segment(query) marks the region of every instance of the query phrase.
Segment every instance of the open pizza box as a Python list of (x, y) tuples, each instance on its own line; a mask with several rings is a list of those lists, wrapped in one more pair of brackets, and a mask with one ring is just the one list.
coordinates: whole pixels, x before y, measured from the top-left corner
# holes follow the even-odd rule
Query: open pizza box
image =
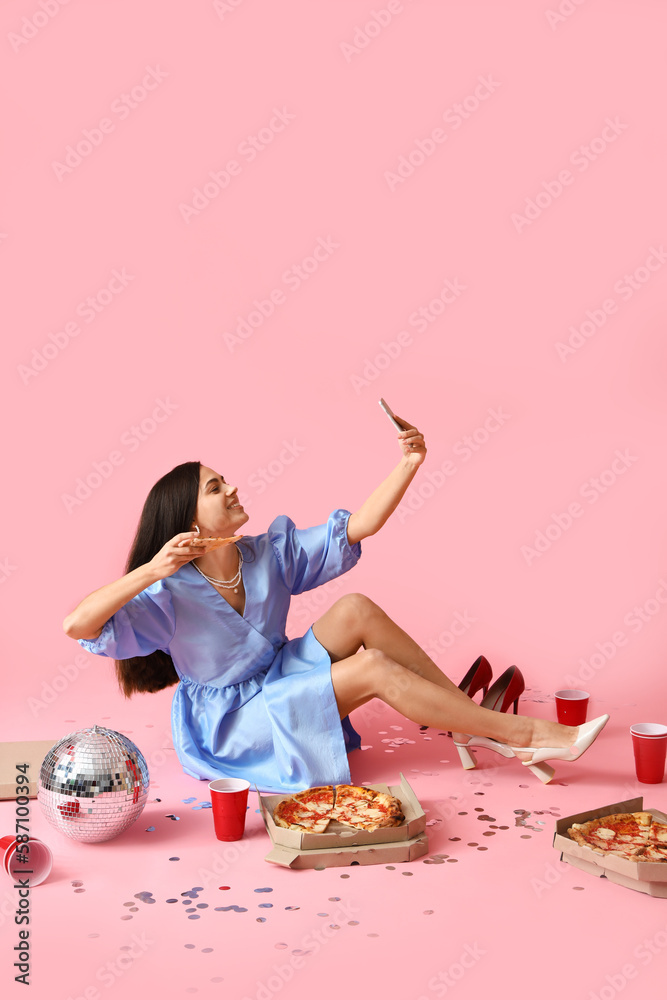
[(561, 860), (591, 874), (602, 877), (621, 885), (655, 896), (667, 898), (667, 864), (663, 863), (634, 861), (614, 855), (600, 855), (591, 848), (582, 846), (574, 841), (568, 836), (567, 831), (574, 823), (582, 823), (608, 815), (644, 811), (651, 812), (657, 821), (667, 823), (667, 815), (659, 810), (651, 807), (644, 810), (642, 796), (562, 818), (557, 821), (553, 845), (556, 849), (561, 851)]
[(426, 835), (426, 816), (415, 794), (402, 773), (400, 785), (372, 784), (365, 786), (397, 797), (401, 802), (405, 820), (400, 826), (380, 828), (374, 831), (354, 830), (335, 821), (331, 822), (325, 833), (317, 834), (286, 829), (275, 825), (272, 816), (273, 809), (285, 794), (258, 794), (261, 814), (274, 848), (264, 859), (293, 868), (308, 868), (341, 866), (353, 864), (376, 864), (412, 860), (428, 852), (428, 839)]

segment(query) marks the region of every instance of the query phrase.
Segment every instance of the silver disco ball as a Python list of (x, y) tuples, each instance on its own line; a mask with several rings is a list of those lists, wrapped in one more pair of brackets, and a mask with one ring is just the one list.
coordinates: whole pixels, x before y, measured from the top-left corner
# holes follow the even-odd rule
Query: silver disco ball
[(38, 787), (38, 801), (46, 818), (53, 827), (72, 839), (92, 843), (110, 840), (131, 825), (141, 813), (147, 800), (149, 784), (149, 773), (145, 758), (134, 743), (117, 731), (95, 725), (67, 735), (51, 748), (41, 765)]

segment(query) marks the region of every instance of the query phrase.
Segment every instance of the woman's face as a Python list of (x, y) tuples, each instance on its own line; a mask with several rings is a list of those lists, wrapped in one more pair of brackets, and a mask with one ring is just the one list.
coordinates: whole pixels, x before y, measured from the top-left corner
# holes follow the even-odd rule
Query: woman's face
[(203, 536), (216, 537), (229, 537), (238, 533), (242, 525), (248, 521), (249, 516), (237, 499), (237, 487), (227, 484), (222, 476), (210, 468), (201, 466), (199, 492), (195, 520)]

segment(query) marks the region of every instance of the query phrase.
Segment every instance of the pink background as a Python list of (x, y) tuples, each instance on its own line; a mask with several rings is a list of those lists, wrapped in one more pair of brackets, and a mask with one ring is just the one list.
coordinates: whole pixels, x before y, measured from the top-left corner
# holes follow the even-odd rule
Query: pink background
[[(665, 253), (664, 5), (654, 1), (453, 2), (197, 3), (6, 0), (2, 7), (2, 89), (12, 95), (4, 127), (1, 238), (7, 315), (3, 388), (7, 440), (2, 561), (3, 739), (54, 739), (95, 722), (130, 733), (147, 757), (162, 806), (151, 804), (133, 829), (109, 845), (79, 846), (47, 828), (35, 802), (32, 828), (59, 853), (55, 875), (34, 893), (32, 997), (80, 997), (88, 986), (138, 997), (164, 979), (170, 995), (254, 997), (294, 948), (341, 896), (360, 913), (273, 993), (301, 1000), (351, 960), (359, 987), (408, 998), (443, 996), (440, 975), (475, 941), (486, 954), (455, 983), (458, 997), (533, 989), (542, 997), (654, 995), (667, 941), (666, 904), (561, 867), (550, 843), (555, 813), (547, 813), (541, 838), (514, 827), (515, 809), (577, 811), (645, 792), (647, 806), (667, 808), (662, 787), (636, 786), (627, 729), (633, 721), (665, 721), (666, 564), (664, 559)], [(458, 865), (379, 867), (309, 873), (282, 872), (262, 861), (268, 843), (251, 794), (248, 841), (221, 881), (258, 906), (253, 887), (276, 886), (274, 910), (216, 913), (226, 928), (180, 923), (161, 899), (199, 884), (215, 850), (207, 813), (181, 804), (181, 825), (163, 818), (189, 796), (206, 797), (206, 786), (184, 776), (169, 749), (169, 691), (124, 702), (113, 681), (113, 663), (86, 654), (61, 632), (61, 620), (86, 594), (120, 575), (143, 501), (153, 482), (178, 463), (198, 458), (238, 485), (256, 534), (283, 511), (303, 526), (321, 522), (335, 506), (356, 509), (400, 457), (378, 397), (424, 432), (430, 453), (405, 502), (379, 535), (366, 541), (361, 564), (339, 582), (295, 600), (288, 629), (297, 636), (341, 593), (361, 590), (383, 606), (457, 680), (481, 651), (499, 671), (517, 662), (531, 689), (523, 710), (549, 715), (553, 690), (567, 685), (592, 691), (591, 715), (610, 712), (612, 722), (586, 762), (558, 769), (567, 785), (539, 786), (513, 762), (465, 775), (444, 737), (430, 736), (376, 702), (352, 715), (367, 750), (350, 756), (353, 780), (396, 783), (402, 769), (437, 822), (430, 827), (432, 851), (451, 851), (475, 835), (473, 785), (488, 774), (485, 807), (511, 828), (485, 856), (470, 849)], [(142, 930), (154, 943), (110, 985), (95, 977)], [(13, 988), (10, 882), (2, 901), (1, 979)], [(132, 923), (118, 923), (123, 901), (153, 890), (161, 905), (140, 907)], [(232, 160), (239, 166), (222, 191), (210, 179)], [(383, 738), (407, 737), (388, 766)], [(3, 828), (12, 833), (13, 805), (2, 803)], [(178, 884), (163, 857), (181, 855)], [(457, 829), (443, 802), (463, 805)], [(658, 949), (648, 962), (639, 954), (646, 938)], [(71, 880), (84, 878), (87, 895), (73, 895)], [(261, 136), (253, 159), (244, 140)]]

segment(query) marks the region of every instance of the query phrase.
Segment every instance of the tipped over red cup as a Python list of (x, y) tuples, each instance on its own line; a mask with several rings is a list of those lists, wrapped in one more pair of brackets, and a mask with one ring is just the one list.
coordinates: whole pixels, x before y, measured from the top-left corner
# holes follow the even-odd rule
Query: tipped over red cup
[(555, 697), (558, 722), (563, 725), (574, 726), (583, 725), (586, 721), (588, 705), (590, 696), (588, 692), (576, 689), (565, 689), (555, 692)]
[(248, 794), (250, 783), (242, 779), (222, 778), (210, 782), (209, 786), (211, 797), (214, 826), (217, 839), (224, 841), (234, 841), (242, 838), (245, 826)]
[(0, 839), (0, 862), (4, 871), (14, 880), (29, 880), (29, 888), (44, 882), (52, 870), (53, 859), (51, 852), (47, 845), (35, 838), (30, 837), (28, 841), (17, 843), (16, 836), (7, 836)]
[(654, 723), (634, 724), (630, 729), (633, 743), (637, 780), (643, 783), (661, 783), (664, 777), (666, 756), (667, 756), (667, 726)]

